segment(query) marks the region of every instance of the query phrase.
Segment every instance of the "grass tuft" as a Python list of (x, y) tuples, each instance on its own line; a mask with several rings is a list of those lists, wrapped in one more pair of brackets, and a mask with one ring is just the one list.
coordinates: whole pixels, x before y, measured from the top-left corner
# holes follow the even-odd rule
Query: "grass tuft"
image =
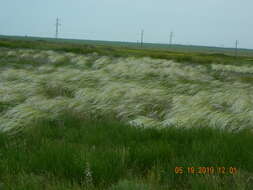
[[(119, 122), (114, 122), (105, 120), (95, 121), (84, 121), (74, 118), (65, 116), (59, 121), (46, 121), (28, 128), (23, 133), (15, 138), (7, 138), (6, 134), (1, 134), (0, 139), (0, 156), (1, 154), (0, 165), (1, 173), (0, 178), (3, 184), (11, 187), (15, 187), (15, 183), (11, 183), (8, 179), (18, 176), (26, 176), (31, 174), (45, 178), (52, 176), (53, 181), (50, 179), (44, 183), (47, 185), (57, 182), (57, 184), (76, 184), (80, 189), (83, 186), (96, 189), (148, 188), (150, 186), (163, 189), (169, 188), (176, 189), (196, 189), (219, 186), (225, 189), (230, 187), (230, 181), (238, 186), (247, 185), (247, 181), (253, 173), (253, 159), (252, 154), (253, 146), (252, 135), (246, 131), (242, 131), (238, 133), (231, 133), (215, 129), (184, 129), (171, 128), (158, 130), (156, 129), (145, 129), (128, 126)], [(207, 179), (208, 184), (204, 178), (188, 174), (181, 175), (175, 174), (174, 170), (176, 166), (188, 167), (192, 166), (235, 167), (240, 171), (244, 172), (245, 180), (241, 179), (239, 173), (234, 176), (229, 174), (223, 175), (218, 175), (214, 178)], [(140, 182), (136, 183), (123, 180), (128, 179), (140, 179)], [(41, 188), (37, 181), (30, 181), (30, 184)], [(24, 183), (19, 180), (25, 180), (17, 178), (17, 184)], [(228, 179), (224, 184), (223, 179), (226, 175)], [(74, 189), (74, 185), (70, 189)]]

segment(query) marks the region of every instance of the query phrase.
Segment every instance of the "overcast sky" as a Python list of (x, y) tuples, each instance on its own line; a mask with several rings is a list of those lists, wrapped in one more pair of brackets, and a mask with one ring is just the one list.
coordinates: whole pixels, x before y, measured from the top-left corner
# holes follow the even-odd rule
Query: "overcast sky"
[(170, 32), (173, 31), (175, 35), (174, 42), (178, 44), (185, 44), (232, 47), (238, 38), (240, 48), (253, 48), (253, 0), (152, 0), (0, 0), (0, 34), (7, 35), (27, 35), (47, 37), (53, 37), (55, 34), (55, 21), (57, 16), (61, 19), (60, 38), (69, 38), (99, 40), (126, 41), (136, 42), (140, 37), (141, 28), (145, 30), (144, 42), (163, 43), (168, 43)]

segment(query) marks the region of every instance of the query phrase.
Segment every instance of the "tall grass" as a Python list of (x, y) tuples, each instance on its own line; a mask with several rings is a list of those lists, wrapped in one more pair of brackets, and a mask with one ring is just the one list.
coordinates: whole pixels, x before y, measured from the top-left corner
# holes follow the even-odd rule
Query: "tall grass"
[[(0, 188), (11, 189), (115, 189), (121, 190), (135, 189), (252, 189), (252, 171), (253, 167), (252, 144), (253, 109), (252, 94), (251, 65), (247, 64), (242, 65), (232, 62), (229, 57), (211, 56), (197, 57), (200, 55), (174, 55), (180, 62), (173, 61), (171, 56), (164, 52), (154, 52), (151, 57), (164, 58), (166, 59), (155, 59), (144, 56), (150, 53), (144, 50), (124, 50), (124, 56), (120, 56), (123, 50), (99, 49), (97, 53), (93, 53), (94, 47), (88, 48), (56, 44), (49, 44), (42, 50), (37, 46), (33, 49), (14, 49), (20, 46), (28, 48), (34, 43), (14, 44), (10, 42), (10, 49), (1, 47), (0, 56)], [(236, 167), (239, 172), (235, 175), (225, 174), (201, 175), (175, 174), (174, 170), (176, 166), (186, 167)]]
[(100, 56), (96, 53), (85, 55), (70, 53), (61, 53), (50, 50), (45, 51), (21, 49), (14, 50), (4, 49), (0, 61), (4, 63), (0, 72), (0, 129), (5, 131), (15, 128), (20, 128), (37, 120), (48, 118), (55, 119), (67, 110), (84, 118), (92, 116), (97, 118), (106, 115), (136, 126), (153, 127), (166, 127), (170, 126), (187, 127), (210, 127), (234, 130), (245, 128), (252, 128), (252, 114), (253, 108), (252, 95), (253, 89), (251, 80), (245, 71), (250, 70), (251, 66), (228, 65), (224, 66), (213, 64), (208, 66), (188, 63), (179, 63), (162, 59), (124, 57)]
[[(213, 129), (185, 129), (169, 128), (160, 130), (135, 128), (121, 123), (105, 120), (85, 121), (65, 115), (60, 121), (45, 121), (33, 125), (14, 138), (5, 134), (1, 134), (0, 141), (0, 168), (1, 172), (0, 180), (7, 189), (45, 189), (79, 189), (83, 188), (90, 189), (179, 189), (246, 189), (253, 172), (252, 141), (252, 135), (245, 131), (235, 134)], [(228, 167), (232, 166), (237, 168), (239, 172), (235, 175), (227, 174), (220, 175), (216, 174), (211, 175), (189, 174), (175, 174), (174, 169), (178, 166), (186, 167), (199, 166)]]
[[(190, 62), (193, 64), (199, 63), (204, 64), (210, 64), (214, 62), (221, 64), (237, 64), (238, 62), (246, 64), (252, 63), (252, 57), (245, 57), (247, 56), (238, 57), (236, 61), (235, 60), (233, 50), (231, 57), (231, 52), (227, 55), (221, 54), (226, 52), (215, 53), (212, 51), (203, 51), (204, 47), (199, 48), (198, 50), (193, 50), (192, 46), (187, 48), (187, 49), (179, 47), (179, 50), (175, 49), (165, 50), (154, 48), (141, 49), (132, 47), (112, 46), (112, 44), (105, 45), (87, 44), (69, 43), (65, 43), (62, 41), (42, 41), (22, 40), (0, 39), (0, 47), (15, 49), (21, 48), (43, 50), (51, 50), (68, 52), (80, 54), (88, 54), (96, 52), (99, 55), (104, 56), (123, 57), (121, 56), (127, 57), (131, 56), (138, 57), (147, 57), (163, 59), (172, 60), (179, 62)], [(251, 52), (247, 53), (243, 53), (244, 50), (241, 50), (241, 54), (250, 55), (253, 53)], [(189, 51), (190, 48), (194, 51)], [(199, 53), (204, 52), (206, 53)]]

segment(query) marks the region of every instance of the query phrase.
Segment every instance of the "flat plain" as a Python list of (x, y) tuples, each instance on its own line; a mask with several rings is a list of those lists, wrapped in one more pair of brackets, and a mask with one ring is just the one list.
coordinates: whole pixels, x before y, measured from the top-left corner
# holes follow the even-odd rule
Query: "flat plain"
[[(190, 52), (161, 49), (124, 47), (120, 46), (58, 42), (39, 40), (1, 39), (0, 44), (0, 182), (6, 189), (113, 189), (117, 190), (166, 189), (251, 189), (253, 184), (253, 80), (253, 57), (249, 54), (244, 54), (236, 58), (229, 53), (217, 52)], [(175, 167), (215, 167), (236, 168), (238, 173), (192, 174), (188, 173), (180, 174), (175, 173)]]

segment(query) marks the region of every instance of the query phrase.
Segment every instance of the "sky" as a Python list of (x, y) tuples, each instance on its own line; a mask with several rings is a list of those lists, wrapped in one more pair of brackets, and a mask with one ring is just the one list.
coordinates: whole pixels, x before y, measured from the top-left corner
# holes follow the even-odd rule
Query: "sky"
[(174, 32), (173, 43), (188, 45), (197, 45), (227, 47), (235, 47), (235, 40), (239, 40), (239, 48), (253, 48), (253, 13), (252, 9), (253, 5), (253, 0), (148, 0), (0, 0), (0, 35), (7, 35), (55, 37), (55, 26), (56, 18), (59, 17), (61, 24), (59, 31), (59, 38), (65, 38), (116, 41), (122, 41), (137, 42), (141, 37), (141, 30), (144, 29), (144, 42), (155, 43), (169, 43), (170, 31)]

